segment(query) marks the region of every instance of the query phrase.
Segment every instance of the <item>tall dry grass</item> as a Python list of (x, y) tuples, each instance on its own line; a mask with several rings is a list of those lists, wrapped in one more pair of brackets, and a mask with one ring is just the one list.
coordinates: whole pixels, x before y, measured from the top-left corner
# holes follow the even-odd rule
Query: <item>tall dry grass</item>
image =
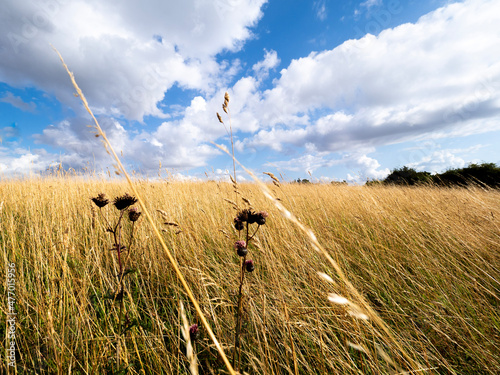
[[(475, 189), (406, 188), (284, 184), (269, 187), (285, 206), (314, 231), (318, 239), (392, 331), (409, 356), (422, 367), (420, 373), (493, 374), (500, 372), (500, 243), (499, 238), (500, 192)], [(106, 235), (90, 198), (102, 192), (113, 198), (131, 190), (124, 182), (64, 178), (24, 180), (0, 182), (0, 200), (4, 202), (0, 217), (0, 237), (3, 263), (16, 263), (18, 366), (19, 372), (100, 374), (113, 370), (116, 364), (117, 306), (107, 297), (116, 285), (116, 259), (111, 251), (112, 239)], [(326, 297), (330, 293), (346, 294), (346, 290), (322, 255), (315, 251), (304, 234), (290, 224), (253, 184), (239, 184), (240, 191), (254, 206), (269, 212), (269, 218), (251, 243), (256, 269), (244, 283), (245, 306), (241, 338), (242, 372), (272, 374), (292, 373), (372, 374), (395, 373), (406, 369), (390, 342), (381, 342), (374, 326), (350, 315), (343, 306), (329, 302)], [(230, 183), (165, 183), (141, 181), (137, 186), (164, 237), (220, 343), (229, 354), (233, 346), (239, 265), (233, 246), (237, 233), (232, 225), (235, 211), (225, 200), (234, 196)], [(129, 322), (122, 353), (129, 373), (164, 374), (186, 373), (191, 363), (185, 356), (179, 301), (183, 299), (189, 323), (201, 323), (146, 221), (136, 223), (135, 246), (129, 258), (137, 271), (127, 279)], [(227, 370), (207, 334), (201, 327), (196, 346), (199, 373), (223, 373)], [(167, 226), (158, 208), (180, 227)], [(328, 282), (317, 273), (328, 273), (335, 283)], [(6, 302), (1, 301), (2, 318), (5, 322)], [(0, 326), (0, 335), (5, 338), (5, 325)]]

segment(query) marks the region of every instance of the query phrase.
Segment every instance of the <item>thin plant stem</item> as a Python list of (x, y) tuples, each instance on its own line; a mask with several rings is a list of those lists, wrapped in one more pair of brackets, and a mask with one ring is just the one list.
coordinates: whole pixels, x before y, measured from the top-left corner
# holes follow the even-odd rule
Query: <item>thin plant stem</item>
[[(240, 343), (239, 338), (241, 331), (241, 316), (243, 293), (243, 288), (245, 273), (245, 268), (246, 254), (242, 259), (241, 263), (240, 272), (238, 297), (237, 316), (237, 320), (235, 330), (235, 339), (232, 364), (234, 368), (237, 352), (239, 352)], [(248, 247), (248, 241), (250, 240), (249, 235), (249, 224), (250, 223), (246, 222), (246, 243)], [(240, 362), (240, 355), (238, 355), (238, 362)], [(237, 368), (239, 369), (239, 364)]]
[[(350, 281), (341, 267), (318, 241), (312, 230), (303, 224), (273, 196), (270, 190), (254, 173), (244, 166), (233, 156), (233, 160), (247, 173), (251, 176), (254, 181), (259, 185), (265, 197), (272, 201), (275, 206), (284, 216), (298, 227), (308, 238), (314, 249), (323, 255), (328, 261), (346, 287), (364, 308), (368, 316), (374, 322), (373, 330), (377, 333), (379, 337), (393, 343), (398, 350), (402, 358), (406, 360), (409, 366), (413, 369), (419, 370), (421, 367), (407, 352), (396, 338), (387, 324), (383, 321), (375, 310), (371, 306), (362, 295)], [(218, 148), (231, 156), (225, 147), (212, 143)], [(374, 327), (378, 326), (386, 336), (386, 338)]]
[[(232, 123), (231, 118), (230, 111), (229, 107), (226, 107), (229, 121), (230, 134), (230, 138), (232, 150), (233, 160), (233, 174), (235, 183), (237, 183), (236, 170), (236, 165), (234, 156), (235, 156), (234, 148), (234, 144), (232, 128)], [(235, 202), (238, 208), (238, 195), (236, 191), (235, 192)]]
[(230, 374), (237, 375), (223, 350), (223, 349), (212, 330), (198, 302), (194, 296), (169, 248), (167, 246), (144, 202), (126, 170), (113, 148), (110, 142), (90, 108), (86, 99), (83, 93), (77, 84), (73, 74), (69, 69), (63, 59), (61, 54), (53, 47), (55, 51), (58, 55), (74, 86), (87, 111), (93, 119), (96, 129), (105, 142), (106, 147), (112, 155), (117, 163), (119, 169), (124, 175), (128, 183), (137, 199), (161, 246), (168, 258), (177, 276), (193, 305), (201, 321), (207, 332), (221, 356)]

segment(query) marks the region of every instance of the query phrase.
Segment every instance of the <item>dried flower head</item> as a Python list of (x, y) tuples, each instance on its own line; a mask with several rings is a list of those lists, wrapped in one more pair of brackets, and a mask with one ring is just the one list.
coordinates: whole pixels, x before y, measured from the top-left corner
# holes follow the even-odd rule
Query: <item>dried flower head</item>
[(216, 114), (218, 119), (220, 123), (224, 124), (224, 123), (219, 113), (217, 112)]
[(190, 339), (193, 343), (198, 338), (199, 334), (199, 329), (197, 324), (192, 324), (189, 329)]
[(121, 211), (129, 207), (137, 202), (136, 198), (131, 196), (127, 193), (120, 197), (116, 197), (114, 200), (114, 204), (117, 209)]
[(237, 251), (237, 254), (241, 257), (243, 257), (247, 255), (248, 251), (246, 242), (239, 240), (241, 241), (236, 241), (234, 246)]
[(94, 202), (94, 204), (100, 208), (105, 207), (109, 202), (110, 201), (106, 198), (104, 193), (101, 193), (96, 197), (90, 199)]
[(242, 221), (237, 218), (235, 218), (234, 221), (234, 225), (236, 230), (240, 231), (244, 229), (244, 225)]
[(133, 222), (137, 221), (141, 215), (141, 213), (137, 208), (133, 207), (134, 208), (130, 208), (128, 213), (130, 221)]
[(266, 218), (268, 217), (268, 213), (266, 211), (262, 211), (257, 214), (257, 219), (256, 221), (258, 225), (264, 225), (266, 222)]
[(229, 96), (228, 92), (225, 92), (224, 99), (225, 101), (229, 102)]
[(258, 213), (253, 212), (249, 212), (251, 213), (248, 216), (248, 220), (247, 220), (249, 224), (257, 223), (260, 217)]
[(255, 268), (254, 261), (249, 259), (250, 260), (246, 260), (244, 264), (247, 272), (253, 272)]
[(245, 209), (238, 212), (236, 219), (242, 222), (249, 222), (249, 219), (252, 215), (253, 214), (251, 210), (249, 209)]

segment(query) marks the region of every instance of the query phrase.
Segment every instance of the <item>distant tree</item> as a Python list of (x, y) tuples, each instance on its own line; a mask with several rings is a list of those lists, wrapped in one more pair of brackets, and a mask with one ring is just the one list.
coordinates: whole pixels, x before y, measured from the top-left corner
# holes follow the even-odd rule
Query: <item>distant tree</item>
[(367, 180), (366, 184), (364, 185), (367, 186), (379, 186), (383, 184), (383, 181), (381, 180)]
[(404, 167), (395, 169), (383, 180), (383, 184), (406, 185), (415, 185), (425, 183), (432, 183), (433, 181), (431, 174), (428, 172), (417, 172), (415, 169), (405, 166)]
[(495, 188), (500, 188), (500, 168), (494, 163), (485, 163), (479, 164), (471, 163), (468, 167), (457, 169), (451, 169), (435, 176), (434, 177), (434, 182), (440, 185), (451, 186), (455, 185), (462, 186), (467, 186), (473, 184), (479, 184)]
[(331, 181), (331, 184), (334, 185), (347, 185), (347, 181), (343, 180), (344, 181)]
[(310, 182), (310, 181), (306, 179), (302, 179), (302, 181), (299, 177), (298, 179), (294, 181), (295, 183), (304, 184), (309, 184)]

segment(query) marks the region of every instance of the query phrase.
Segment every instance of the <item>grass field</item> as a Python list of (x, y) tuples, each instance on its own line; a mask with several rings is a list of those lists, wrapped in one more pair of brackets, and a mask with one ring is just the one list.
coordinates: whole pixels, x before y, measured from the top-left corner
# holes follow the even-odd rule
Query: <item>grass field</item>
[[(268, 185), (283, 205), (314, 232), (319, 242), (344, 271), (348, 279), (391, 331), (392, 339), (378, 325), (350, 313), (345, 305), (330, 302), (327, 297), (333, 293), (360, 303), (320, 252), (315, 250), (304, 233), (282, 215), (254, 184), (239, 184), (240, 191), (256, 211), (265, 210), (270, 215), (249, 246), (249, 256), (255, 261), (255, 271), (244, 277), (240, 372), (271, 374), (383, 374), (387, 373), (500, 374), (500, 192), (494, 190), (344, 186), (309, 184)], [(119, 304), (112, 299), (118, 285), (118, 263), (111, 233), (106, 233), (104, 221), (90, 198), (104, 192), (110, 200), (127, 192), (132, 193), (127, 183), (69, 178), (34, 179), (0, 182), (0, 237), (3, 267), (15, 263), (17, 373), (54, 373), (95, 374), (108, 373), (183, 374), (190, 371), (181, 325), (179, 302), (183, 300), (189, 324), (200, 323), (199, 335), (194, 345), (199, 373), (228, 373), (226, 367), (203, 326), (144, 215), (135, 224), (134, 245), (127, 256), (127, 265), (134, 271), (125, 278), (125, 321), (119, 334)], [(233, 245), (240, 238), (232, 223), (237, 211), (224, 199), (236, 200), (231, 184), (213, 182), (191, 183), (141, 182), (136, 186), (173, 255), (227, 356), (231, 358), (234, 342), (240, 262)], [(7, 319), (6, 284), (2, 283), (1, 322)], [(112, 222), (118, 213), (111, 203), (102, 209), (103, 216)], [(4, 348), (8, 343), (5, 323), (0, 325)], [(117, 355), (118, 336), (123, 338), (122, 351)], [(329, 282), (317, 272), (327, 273), (334, 281)], [(132, 225), (124, 222), (124, 234)], [(4, 353), (1, 366), (7, 368)], [(167, 220), (180, 226), (163, 224)]]

